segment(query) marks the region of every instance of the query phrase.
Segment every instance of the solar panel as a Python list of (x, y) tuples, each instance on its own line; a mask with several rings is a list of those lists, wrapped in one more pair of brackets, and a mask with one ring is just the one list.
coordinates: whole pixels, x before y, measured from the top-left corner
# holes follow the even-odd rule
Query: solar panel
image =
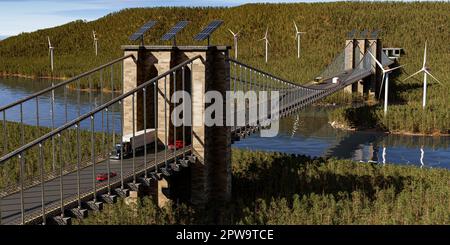
[(364, 30), (360, 33), (360, 37), (362, 38), (366, 38), (368, 35), (368, 30), (364, 29), (366, 30)]
[(377, 39), (379, 34), (379, 30), (374, 30), (376, 31), (373, 31), (370, 35), (372, 39)]
[(199, 41), (205, 40), (207, 38), (224, 22), (221, 20), (215, 20), (213, 21), (199, 33), (194, 37), (194, 40)]
[(170, 31), (163, 35), (162, 40), (165, 41), (169, 40), (175, 37), (177, 33), (183, 29), (189, 22), (190, 21), (180, 21), (174, 26), (170, 29)]
[(144, 25), (136, 32), (129, 37), (129, 40), (134, 41), (135, 41), (141, 38), (144, 34), (146, 32), (153, 27), (156, 23), (156, 21), (151, 20)]
[(354, 38), (357, 31), (354, 29), (352, 31), (348, 33), (348, 37), (349, 39), (353, 39)]

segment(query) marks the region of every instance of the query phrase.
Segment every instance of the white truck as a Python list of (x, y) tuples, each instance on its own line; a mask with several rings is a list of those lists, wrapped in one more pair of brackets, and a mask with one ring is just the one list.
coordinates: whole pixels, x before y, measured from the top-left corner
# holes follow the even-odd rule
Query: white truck
[(116, 144), (114, 149), (111, 153), (110, 158), (118, 160), (121, 159), (121, 155), (123, 151), (123, 158), (127, 158), (128, 156), (132, 155), (133, 151), (133, 144), (134, 142), (134, 147), (136, 153), (144, 149), (145, 144), (149, 145), (155, 141), (155, 129), (148, 129), (135, 132), (133, 138), (133, 133), (122, 136), (122, 140), (123, 144), (120, 143)]
[(333, 84), (337, 84), (339, 81), (339, 77), (334, 77), (333, 76), (332, 81)]

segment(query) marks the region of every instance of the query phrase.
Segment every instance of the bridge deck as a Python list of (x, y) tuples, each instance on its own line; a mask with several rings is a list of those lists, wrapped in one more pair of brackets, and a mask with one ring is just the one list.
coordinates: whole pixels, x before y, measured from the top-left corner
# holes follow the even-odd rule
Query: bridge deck
[[(2, 214), (1, 212), (2, 223), (7, 224), (21, 224), (21, 206), (20, 193), (13, 193), (2, 198), (1, 206)], [(34, 222), (42, 216), (41, 206), (41, 185), (37, 185), (24, 190), (24, 195), (26, 222)], [(61, 204), (59, 200), (60, 196), (60, 176), (45, 182), (45, 197), (46, 213), (55, 212), (59, 212)], [(63, 176), (64, 204), (66, 207), (77, 206), (77, 172), (71, 172)], [(92, 200), (93, 187), (92, 174), (93, 168), (92, 164), (80, 170), (80, 191), (83, 199)], [(110, 171), (117, 172), (117, 176), (111, 179), (111, 191), (116, 187), (120, 187), (121, 182), (120, 175), (120, 160), (110, 160)], [(133, 180), (132, 159), (123, 159), (123, 164), (124, 184)], [(135, 167), (137, 176), (142, 175), (145, 169), (144, 162), (144, 155), (135, 157)], [(147, 156), (147, 170), (151, 170), (155, 168), (155, 154), (150, 152)], [(106, 172), (107, 167), (106, 160), (96, 163), (96, 173)], [(97, 182), (97, 191), (100, 193), (106, 193), (107, 189), (107, 181)], [(165, 165), (164, 150), (158, 153), (158, 166)], [(191, 148), (189, 146), (177, 151), (177, 157), (190, 152)], [(173, 151), (167, 151), (168, 163), (174, 159), (174, 155)]]

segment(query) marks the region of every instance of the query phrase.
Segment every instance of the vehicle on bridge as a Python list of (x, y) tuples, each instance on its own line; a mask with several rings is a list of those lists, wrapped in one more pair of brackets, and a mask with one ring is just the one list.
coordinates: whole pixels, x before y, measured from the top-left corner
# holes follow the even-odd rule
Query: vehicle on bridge
[(332, 83), (335, 84), (339, 83), (340, 80), (339, 77), (333, 77), (332, 79)]
[(323, 77), (319, 76), (315, 78), (314, 81), (315, 84), (321, 84), (325, 83), (325, 79)]
[[(108, 179), (108, 173), (100, 173), (96, 175), (96, 180), (99, 181), (104, 181)], [(109, 174), (109, 178), (111, 178), (117, 176), (117, 173), (115, 172), (110, 172)]]
[(173, 142), (168, 144), (169, 151), (170, 150), (172, 150), (177, 149), (177, 150), (182, 148), (186, 145), (185, 144), (182, 140), (177, 140), (176, 139), (175, 144), (174, 146)]
[(116, 144), (114, 149), (111, 153), (110, 159), (120, 160), (122, 154), (124, 159), (132, 155), (133, 153), (133, 142), (134, 144), (135, 153), (143, 150), (145, 145), (153, 144), (155, 140), (155, 129), (146, 129), (148, 130), (143, 130), (135, 132), (134, 136), (131, 134), (124, 135), (122, 138), (122, 144), (120, 143)]

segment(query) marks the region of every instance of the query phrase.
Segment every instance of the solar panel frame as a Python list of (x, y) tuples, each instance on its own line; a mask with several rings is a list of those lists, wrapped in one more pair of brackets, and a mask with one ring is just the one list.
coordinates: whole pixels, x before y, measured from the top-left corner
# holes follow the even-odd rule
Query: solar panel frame
[(373, 39), (377, 39), (379, 36), (379, 32), (381, 31), (377, 30), (373, 30), (375, 31), (371, 32), (370, 37)]
[(129, 40), (134, 41), (136, 41), (141, 38), (144, 34), (146, 32), (152, 28), (157, 22), (158, 21), (150, 20), (142, 26), (139, 30), (132, 34), (129, 38)]
[(360, 38), (367, 38), (369, 31), (366, 29), (364, 29), (360, 34)]
[(347, 36), (349, 39), (353, 39), (355, 36), (357, 32), (357, 31), (358, 30), (354, 29), (348, 33)]
[(176, 35), (179, 32), (187, 26), (190, 22), (191, 21), (179, 21), (178, 23), (169, 30), (170, 31), (166, 33), (162, 36), (161, 40), (165, 41), (173, 39)]
[(194, 40), (198, 41), (202, 41), (209, 37), (215, 30), (223, 24), (223, 20), (214, 20), (199, 33), (194, 37)]

